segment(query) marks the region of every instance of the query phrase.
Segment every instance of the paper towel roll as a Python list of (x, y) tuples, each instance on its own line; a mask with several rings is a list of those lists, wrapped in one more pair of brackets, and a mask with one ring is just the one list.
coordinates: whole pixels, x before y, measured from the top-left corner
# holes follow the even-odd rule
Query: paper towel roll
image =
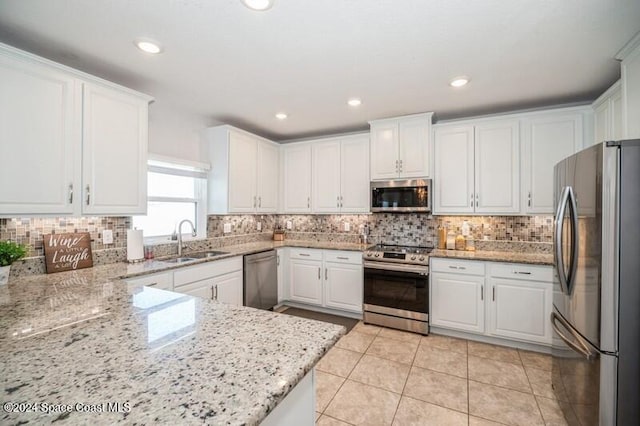
[(143, 230), (127, 230), (127, 260), (131, 262), (144, 260), (143, 245)]

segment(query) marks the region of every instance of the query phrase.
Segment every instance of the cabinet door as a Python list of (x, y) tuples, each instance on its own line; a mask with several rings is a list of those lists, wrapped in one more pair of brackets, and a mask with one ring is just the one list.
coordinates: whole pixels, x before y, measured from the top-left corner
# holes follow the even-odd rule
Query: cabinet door
[(67, 75), (42, 65), (0, 55), (0, 144), (0, 216), (12, 216), (24, 214), (49, 214), (72, 215), (80, 193), (79, 178), (80, 151), (80, 134), (81, 124), (79, 111), (81, 87), (77, 87), (75, 80)]
[(477, 333), (483, 333), (485, 328), (484, 321), (484, 277), (441, 273), (432, 273), (430, 277), (431, 305), (430, 323), (435, 326)]
[(289, 272), (290, 294), (290, 299), (294, 301), (302, 302), (320, 306), (322, 303), (322, 289), (321, 272), (322, 262), (318, 261), (294, 259), (289, 259)]
[(312, 144), (313, 170), (313, 211), (319, 213), (332, 213), (340, 211), (340, 157), (341, 145), (339, 140), (316, 143)]
[(357, 265), (329, 262), (325, 262), (324, 275), (324, 300), (325, 306), (338, 309), (361, 313), (363, 312), (363, 269), (361, 265)]
[(238, 306), (243, 306), (243, 271), (238, 271), (215, 277), (213, 280), (213, 299), (219, 302), (230, 304)]
[(623, 129), (622, 135), (624, 139), (633, 139), (640, 138), (640, 45), (636, 45), (635, 49), (632, 51), (623, 59), (621, 68), (622, 78), (622, 100), (623, 104), (622, 109), (623, 115), (622, 119)]
[(215, 279), (211, 278), (206, 279), (184, 285), (183, 286), (175, 287), (173, 291), (184, 294), (205, 299), (210, 299), (210, 300), (214, 298), (214, 280)]
[(370, 210), (370, 188), (369, 165), (369, 137), (366, 135), (353, 138), (343, 139), (341, 147), (341, 199), (340, 201), (342, 213), (368, 213)]
[(288, 299), (288, 293), (286, 285), (285, 262), (287, 252), (287, 248), (280, 248), (276, 250), (277, 256), (277, 284), (278, 282), (277, 290), (278, 294), (277, 299), (278, 303)]
[(609, 130), (608, 139), (615, 140), (620, 140), (624, 139), (622, 120), (623, 109), (622, 106), (622, 95), (620, 90), (616, 90), (611, 96), (609, 101), (610, 105), (610, 123)]
[(111, 215), (145, 214), (147, 207), (147, 153), (148, 109), (147, 101), (127, 93), (111, 88), (85, 83), (83, 93), (83, 169), (82, 178), (83, 187), (82, 212), (86, 214)]
[(557, 114), (538, 118), (526, 119), (522, 121), (523, 148), (522, 159), (523, 195), (522, 193), (523, 212), (530, 214), (555, 214), (555, 207), (553, 198), (554, 166), (560, 161), (578, 151), (582, 145), (582, 114)]
[(229, 213), (254, 213), (257, 207), (257, 195), (256, 188), (258, 151), (258, 141), (249, 135), (232, 131), (229, 131), (229, 138)]
[(435, 134), (435, 153), (434, 204), (434, 214), (457, 213), (470, 213), (474, 211), (474, 202), (473, 198), (474, 190), (474, 153), (473, 126), (443, 126), (436, 129)]
[(608, 140), (611, 133), (611, 111), (609, 99), (605, 99), (604, 101), (594, 108), (594, 143), (600, 143), (604, 141)]
[(264, 213), (276, 213), (278, 204), (279, 152), (278, 147), (272, 144), (265, 142), (258, 142), (257, 187), (257, 192), (258, 198), (257, 211)]
[(370, 132), (371, 142), (371, 159), (370, 163), (372, 180), (381, 179), (390, 179), (397, 178), (399, 174), (399, 157), (398, 126), (396, 122), (384, 123), (372, 124)]
[(551, 344), (550, 318), (553, 301), (552, 283), (547, 283), (532, 281), (523, 281), (498, 278), (490, 278), (488, 282), (489, 286), (487, 296), (491, 302), (489, 306), (489, 319), (488, 332), (492, 335), (538, 343)]
[(399, 121), (399, 169), (400, 177), (414, 178), (415, 177), (430, 177), (429, 163), (430, 159), (430, 133), (431, 127), (429, 122), (424, 118), (416, 118), (414, 119), (407, 119)]
[(306, 213), (311, 212), (311, 146), (307, 144), (297, 144), (294, 146), (285, 146), (283, 156), (284, 160), (284, 180), (283, 184), (284, 190), (284, 204), (283, 208), (285, 213)]
[(475, 126), (475, 213), (519, 213), (520, 180), (519, 130), (518, 121), (500, 121), (480, 124)]

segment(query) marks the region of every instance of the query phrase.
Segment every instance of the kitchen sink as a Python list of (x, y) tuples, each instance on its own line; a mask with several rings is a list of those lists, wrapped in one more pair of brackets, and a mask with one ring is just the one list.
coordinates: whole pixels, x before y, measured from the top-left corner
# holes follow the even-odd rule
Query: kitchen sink
[(195, 258), (199, 259), (215, 257), (218, 256), (228, 254), (228, 252), (221, 251), (217, 251), (213, 250), (215, 251), (210, 251), (195, 253), (193, 253), (189, 255), (191, 258)]
[(174, 263), (178, 264), (192, 261), (197, 260), (195, 257), (178, 257), (180, 258), (176, 258), (165, 260), (163, 260), (163, 262), (170, 263)]

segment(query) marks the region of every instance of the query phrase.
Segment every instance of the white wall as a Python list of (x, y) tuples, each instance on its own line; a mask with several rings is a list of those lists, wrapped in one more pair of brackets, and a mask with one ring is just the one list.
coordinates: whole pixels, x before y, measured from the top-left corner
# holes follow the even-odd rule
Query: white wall
[(192, 113), (163, 101), (160, 97), (156, 99), (149, 107), (149, 153), (192, 161), (208, 163), (208, 147), (201, 141), (200, 132), (208, 126), (208, 118)]

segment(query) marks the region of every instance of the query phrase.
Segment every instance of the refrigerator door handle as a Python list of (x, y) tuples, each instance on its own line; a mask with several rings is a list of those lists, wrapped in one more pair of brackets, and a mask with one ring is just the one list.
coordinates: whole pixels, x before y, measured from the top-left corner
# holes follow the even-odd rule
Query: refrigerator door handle
[[(575, 197), (572, 188), (568, 186), (563, 189), (557, 209), (555, 220), (554, 246), (555, 264), (561, 289), (563, 293), (569, 295), (571, 292), (575, 278), (577, 268), (578, 246), (578, 217)], [(563, 255), (562, 238), (564, 227), (564, 216), (568, 203), (571, 203), (570, 211), (571, 215), (572, 238), (571, 245), (571, 254), (569, 266), (569, 273), (565, 275), (565, 268)]]
[[(557, 334), (567, 345), (590, 361), (595, 360), (599, 356), (599, 352), (589, 348), (588, 344), (579, 336), (573, 332), (569, 324), (567, 324), (565, 320), (554, 312), (551, 313), (551, 323), (554, 330)], [(573, 341), (562, 333), (558, 327), (557, 322), (561, 323), (564, 329), (568, 331), (577, 343)]]

